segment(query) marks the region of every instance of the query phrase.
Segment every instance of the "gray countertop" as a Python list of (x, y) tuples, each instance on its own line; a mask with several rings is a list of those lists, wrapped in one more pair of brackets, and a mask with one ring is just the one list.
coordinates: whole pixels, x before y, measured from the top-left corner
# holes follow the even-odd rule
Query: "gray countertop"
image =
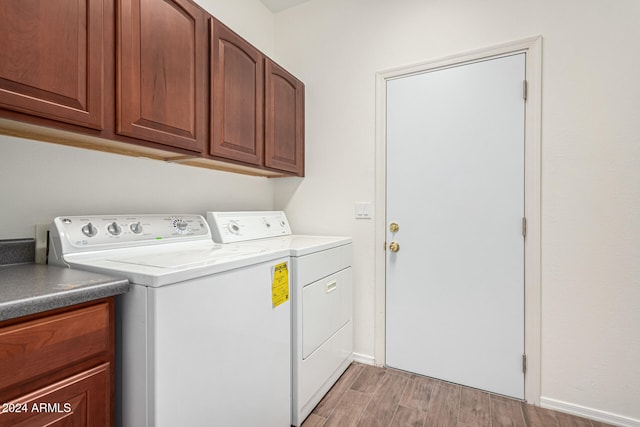
[(0, 266), (0, 321), (73, 305), (124, 293), (129, 290), (129, 282), (125, 279), (94, 273), (48, 265), (32, 264), (22, 264), (18, 265)]

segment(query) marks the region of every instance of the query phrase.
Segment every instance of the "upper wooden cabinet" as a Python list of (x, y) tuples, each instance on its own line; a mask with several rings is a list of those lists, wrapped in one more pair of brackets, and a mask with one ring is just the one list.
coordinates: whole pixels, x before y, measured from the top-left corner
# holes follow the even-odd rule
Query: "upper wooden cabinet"
[(210, 64), (212, 80), (211, 89), (211, 123), (210, 154), (259, 166), (263, 164), (264, 143), (263, 130), (263, 114), (264, 110), (263, 97), (264, 92), (263, 55), (254, 47), (212, 17), (210, 23), (211, 45)]
[(257, 49), (212, 17), (210, 21), (211, 48), (210, 63), (212, 77), (211, 94), (211, 125), (210, 154), (216, 156), (303, 176), (304, 172), (304, 87), (303, 83), (269, 59), (264, 57)]
[(0, 18), (0, 107), (54, 120), (102, 130), (104, 126), (104, 71), (105, 37), (103, 29), (103, 2), (92, 0), (2, 0)]
[(0, 0), (0, 133), (119, 153), (261, 176), (304, 176), (304, 85), (246, 41), (190, 0)]
[(272, 168), (291, 172), (299, 176), (304, 176), (304, 84), (268, 58), (265, 63), (265, 166)]
[(207, 138), (206, 95), (207, 83), (206, 14), (189, 0), (119, 0), (117, 36), (117, 105), (116, 132), (123, 135), (200, 152), (204, 149)]

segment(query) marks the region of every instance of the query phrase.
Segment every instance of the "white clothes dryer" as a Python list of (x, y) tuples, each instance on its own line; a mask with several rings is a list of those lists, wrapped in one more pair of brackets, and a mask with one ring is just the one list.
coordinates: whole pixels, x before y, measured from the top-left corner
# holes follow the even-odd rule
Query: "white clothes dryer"
[(276, 299), (289, 284), (289, 255), (287, 250), (274, 250), (258, 245), (222, 245), (213, 243), (207, 222), (200, 215), (92, 215), (55, 218), (51, 231), (51, 262), (72, 268), (100, 272), (127, 278), (132, 284), (130, 291), (117, 300), (117, 378), (116, 417), (123, 426), (149, 427), (200, 426), (259, 426), (284, 427), (290, 425), (291, 373), (290, 303), (284, 298)]
[(292, 233), (285, 213), (281, 211), (261, 212), (207, 212), (207, 217), (215, 242), (227, 244), (258, 245), (275, 250), (286, 250), (290, 256), (292, 281), (291, 292), (292, 306), (292, 425), (300, 426), (353, 360), (352, 283), (352, 239), (348, 237), (296, 235)]

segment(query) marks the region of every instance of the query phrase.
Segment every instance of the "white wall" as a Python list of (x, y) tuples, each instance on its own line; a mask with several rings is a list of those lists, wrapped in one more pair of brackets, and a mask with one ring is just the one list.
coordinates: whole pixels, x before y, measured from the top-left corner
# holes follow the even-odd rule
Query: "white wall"
[(203, 215), (208, 210), (261, 209), (271, 209), (273, 204), (273, 181), (266, 178), (245, 176), (146, 159), (137, 158), (4, 136), (0, 137), (0, 239), (34, 237), (35, 224), (48, 224), (55, 216), (88, 214), (149, 213), (194, 213)]
[[(47, 224), (57, 215), (116, 213), (203, 213), (208, 210), (273, 209), (273, 180), (161, 162), (27, 140), (0, 135), (0, 239), (34, 237), (35, 224)], [(200, 0), (202, 6), (267, 54), (272, 53), (274, 40), (273, 26), (274, 17), (259, 0)]]
[(198, 4), (216, 18), (241, 36), (268, 56), (272, 56), (274, 52), (274, 15), (258, 0), (195, 0)]
[(314, 0), (276, 15), (276, 51), (280, 62), (306, 83), (306, 179), (285, 179), (276, 182), (275, 207), (285, 209), (298, 232), (354, 235), (355, 259), (355, 349), (359, 354), (372, 357), (379, 334), (374, 329), (374, 221), (354, 220), (353, 205), (359, 201), (375, 201), (375, 72), (541, 34), (543, 38), (542, 171), (542, 356), (541, 395), (547, 405), (568, 403), (570, 411), (585, 407), (586, 413), (623, 422), (627, 416), (632, 426), (640, 423), (640, 203), (640, 86), (636, 78), (640, 73), (640, 3), (636, 0), (544, 0), (532, 1), (494, 0)]

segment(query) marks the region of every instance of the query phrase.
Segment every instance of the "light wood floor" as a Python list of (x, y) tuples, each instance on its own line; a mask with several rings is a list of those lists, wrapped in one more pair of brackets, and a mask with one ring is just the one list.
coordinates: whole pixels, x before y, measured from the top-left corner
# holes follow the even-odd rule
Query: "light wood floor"
[(449, 426), (456, 427), (537, 426), (544, 427), (602, 427), (606, 424), (526, 404), (522, 402), (470, 388), (400, 371), (354, 363), (347, 370), (304, 422), (302, 427), (347, 427), (351, 426), (366, 427), (410, 426), (415, 427)]

